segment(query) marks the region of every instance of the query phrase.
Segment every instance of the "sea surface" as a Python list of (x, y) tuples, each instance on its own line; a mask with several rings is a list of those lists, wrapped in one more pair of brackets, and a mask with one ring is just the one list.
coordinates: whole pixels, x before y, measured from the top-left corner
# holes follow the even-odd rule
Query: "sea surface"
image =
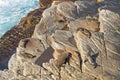
[(39, 7), (39, 0), (0, 0), (0, 37), (6, 32), (17, 24), (18, 24), (18, 23), (22, 17), (27, 15), (27, 13), (34, 9)]

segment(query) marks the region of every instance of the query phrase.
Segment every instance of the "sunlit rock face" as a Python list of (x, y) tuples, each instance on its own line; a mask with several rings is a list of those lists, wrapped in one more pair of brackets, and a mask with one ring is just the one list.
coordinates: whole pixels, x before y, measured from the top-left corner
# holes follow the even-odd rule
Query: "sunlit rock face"
[[(119, 28), (120, 14), (119, 5), (120, 1), (104, 1), (100, 3), (98, 3), (94, 1), (90, 1), (84, 0), (86, 1), (77, 1), (71, 2), (73, 1), (65, 2), (53, 2), (53, 3), (49, 8), (45, 9), (42, 15), (43, 15), (40, 21), (36, 26), (33, 34), (31, 38), (26, 38), (21, 40), (18, 45), (16, 53), (12, 56), (9, 62), (9, 69), (5, 71), (0, 72), (6, 75), (6, 74), (11, 76), (9, 77), (13, 79), (18, 79), (23, 80), (21, 79), (30, 80), (119, 80), (120, 78), (120, 64), (119, 60), (120, 56), (119, 57), (120, 39)], [(2, 74), (1, 79), (5, 76), (3, 75)], [(14, 75), (10, 75), (10, 70), (12, 74)], [(6, 80), (9, 78), (7, 77), (4, 79)]]
[[(29, 0), (28, 3), (31, 3), (29, 4), (25, 4), (27, 3), (27, 0), (21, 1), (23, 0), (20, 0), (14, 1), (14, 4), (12, 5), (10, 5), (13, 1), (11, 0), (12, 2), (8, 1), (5, 3), (9, 5), (1, 5), (0, 5), (1, 9), (0, 7), (0, 12), (1, 12), (2, 9), (4, 11), (1, 13), (0, 14), (0, 16), (5, 16), (2, 18), (0, 18), (1, 22), (0, 21), (0, 26), (3, 21), (5, 23), (1, 25), (8, 25), (8, 26), (2, 27), (2, 28), (2, 32), (1, 29), (0, 32), (1, 33), (3, 33), (4, 30), (3, 29), (8, 29), (7, 30), (11, 27), (13, 27), (3, 35), (2, 36), (1, 38), (0, 36), (0, 63), (1, 67), (0, 65), (0, 70), (8, 68), (7, 67), (8, 61), (12, 54), (15, 53), (16, 47), (18, 46), (18, 42), (22, 39), (26, 38), (27, 37), (31, 37), (31, 36), (33, 33), (35, 26), (40, 20), (42, 16), (41, 16), (44, 9), (45, 8), (39, 8), (39, 4), (37, 0)], [(5, 18), (12, 18), (8, 21), (6, 20), (2, 20)], [(1, 2), (0, 3), (1, 4), (7, 0), (5, 0)], [(10, 6), (10, 7), (5, 10), (6, 6), (7, 7), (9, 6)], [(14, 18), (18, 18), (19, 16), (19, 19), (14, 19)], [(13, 21), (17, 22), (13, 24)], [(38, 8), (36, 9), (32, 10), (34, 9), (32, 8)], [(9, 24), (6, 22), (10, 22)], [(12, 24), (14, 26), (11, 26)], [(7, 15), (10, 14), (12, 15)], [(9, 28), (7, 27), (9, 26)], [(16, 5), (18, 6), (15, 6)], [(19, 14), (16, 14), (17, 13)], [(23, 15), (25, 16), (22, 16)]]

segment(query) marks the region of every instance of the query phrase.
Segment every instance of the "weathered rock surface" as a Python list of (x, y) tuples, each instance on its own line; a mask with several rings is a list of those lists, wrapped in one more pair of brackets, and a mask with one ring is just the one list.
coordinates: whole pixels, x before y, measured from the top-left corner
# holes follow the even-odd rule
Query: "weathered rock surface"
[(18, 42), (22, 39), (26, 38), (27, 37), (31, 37), (32, 33), (33, 34), (35, 26), (40, 20), (42, 16), (42, 13), (44, 9), (42, 8), (38, 8), (40, 9), (35, 9), (35, 10), (30, 12), (28, 15), (20, 20), (19, 24), (14, 27), (4, 34), (0, 39), (0, 69), (6, 69), (7, 67), (8, 61), (13, 53), (15, 53), (16, 49), (17, 45), (18, 47)]
[(120, 6), (119, 5), (120, 1), (117, 0), (113, 1), (107, 0), (100, 3), (97, 3), (93, 1), (89, 0), (84, 0), (86, 1), (65, 2), (61, 2), (57, 3), (53, 2), (53, 4), (43, 12), (43, 16), (39, 23), (36, 26), (33, 34), (31, 38), (26, 38), (20, 41), (15, 54), (12, 56), (9, 62), (9, 69), (4, 71), (0, 72), (1, 76), (0, 77), (3, 80), (17, 80), (15, 79), (22, 80), (120, 80), (120, 53), (119, 55), (120, 49), (120, 26), (119, 28), (120, 22), (120, 9), (119, 11)]

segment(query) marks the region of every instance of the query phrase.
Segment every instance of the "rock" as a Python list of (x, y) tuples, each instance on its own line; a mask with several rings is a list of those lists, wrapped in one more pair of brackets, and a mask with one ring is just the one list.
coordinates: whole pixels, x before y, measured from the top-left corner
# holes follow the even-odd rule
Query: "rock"
[(52, 58), (49, 62), (51, 63), (43, 63), (43, 67), (49, 71), (47, 72), (49, 72), (55, 75), (59, 76), (59, 70), (55, 65), (54, 67), (54, 62), (55, 62)]
[(71, 21), (68, 25), (68, 26), (70, 30), (73, 34), (76, 33), (77, 29), (82, 28), (84, 28), (91, 31), (99, 31), (100, 30), (99, 25), (99, 24), (98, 20), (96, 20), (92, 18), (90, 19), (78, 19), (74, 21)]
[(67, 18), (72, 19), (76, 19), (78, 14), (77, 13), (77, 9), (74, 3), (72, 2), (66, 2), (62, 3), (58, 4), (58, 5), (57, 9), (60, 14)]
[(62, 18), (62, 16), (58, 14), (56, 10), (57, 10), (57, 7), (55, 6), (51, 6), (50, 8), (46, 9), (43, 13), (43, 17), (41, 21), (37, 24), (35, 29), (34, 32), (33, 36), (31, 37), (40, 39), (46, 48), (49, 47), (50, 42), (49, 38), (50, 40), (50, 34), (51, 36), (54, 31), (55, 33), (55, 30), (59, 30), (64, 28), (66, 26), (67, 22), (64, 21), (62, 22), (59, 21), (64, 20), (64, 18)]
[(40, 57), (45, 50), (44, 46), (40, 41), (40, 40), (32, 38), (28, 38), (24, 39), (19, 42), (19, 47), (18, 45), (17, 52), (19, 53), (17, 53), (19, 57), (26, 61), (26, 60), (31, 62), (31, 60), (34, 62)]
[(85, 17), (89, 15), (94, 15), (95, 16), (96, 15), (98, 10), (97, 11), (98, 7), (98, 6), (96, 2), (92, 0), (87, 1), (87, 0), (83, 1), (75, 1), (76, 9), (77, 7), (77, 12), (79, 17)]
[[(120, 63), (119, 62), (119, 56), (120, 58), (119, 53), (120, 43), (119, 45), (120, 38), (119, 29), (118, 25), (119, 27), (120, 18), (120, 14), (118, 8), (119, 7), (120, 7), (119, 5), (117, 6), (118, 5), (111, 7), (108, 6), (108, 9), (105, 10), (103, 9), (99, 12), (101, 25), (100, 26), (102, 30), (101, 30), (104, 34), (104, 39), (106, 47), (106, 56), (107, 60), (106, 61), (107, 63), (111, 63), (112, 64), (104, 64), (110, 67), (104, 67), (105, 70), (104, 73), (107, 77), (104, 79), (109, 79), (113, 80), (117, 79), (115, 80), (119, 80), (120, 78), (116, 76), (119, 76), (120, 72), (118, 71)], [(117, 12), (114, 12), (115, 8)], [(110, 76), (107, 75), (112, 75)], [(111, 62), (112, 60), (112, 63)], [(112, 74), (113, 73), (115, 74)]]
[[(105, 47), (103, 42), (100, 41), (103, 41), (103, 37), (101, 33), (97, 33), (97, 32), (92, 33), (91, 37), (89, 37), (85, 35), (84, 34), (83, 32), (79, 30), (76, 35), (75, 37), (77, 45), (78, 48), (81, 55), (82, 61), (83, 61), (82, 64), (83, 64), (82, 69), (83, 67), (82, 71), (84, 72), (88, 72), (89, 74), (89, 72), (85, 70), (87, 69), (91, 71), (91, 74), (94, 73), (94, 75), (98, 73), (98, 74), (102, 74), (102, 70), (101, 70), (100, 66), (97, 65), (102, 65), (101, 62), (101, 61), (96, 62), (98, 61), (96, 60), (100, 57), (101, 59), (101, 57), (97, 55), (101, 55), (105, 57), (106, 56), (101, 54), (106, 52), (103, 52), (106, 50), (104, 49)], [(98, 46), (101, 45), (101, 47)], [(95, 70), (95, 74), (94, 72)], [(95, 36), (92, 36), (93, 35)]]
[(45, 7), (46, 8), (50, 6), (52, 2), (52, 0), (39, 0), (40, 7)]
[(69, 40), (71, 39), (72, 40), (73, 39), (74, 41), (73, 36), (70, 31), (56, 30), (55, 33), (50, 37), (52, 37), (52, 41), (50, 42), (52, 42), (52, 46), (54, 49), (58, 49), (67, 50), (67, 49), (77, 51), (76, 47), (75, 49), (75, 44), (71, 44), (73, 43)]
[(26, 63), (23, 64), (24, 68), (23, 73), (24, 76), (35, 75), (40, 75), (41, 71), (41, 70), (40, 66), (36, 65), (35, 64), (26, 62)]
[(25, 17), (20, 20), (19, 24), (15, 26), (3, 35), (0, 39), (0, 69), (4, 69), (8, 68), (8, 61), (13, 53), (15, 53), (16, 49), (17, 45), (18, 47), (18, 42), (22, 39), (26, 38), (27, 37), (31, 37), (33, 33), (35, 26), (40, 20), (41, 19), (41, 15), (44, 9), (40, 8), (39, 9), (35, 9), (34, 11), (29, 12), (29, 14)]
[(76, 1), (74, 0), (39, 0), (40, 6), (41, 7), (46, 7), (44, 8), (50, 7), (53, 2), (57, 1), (61, 2), (66, 1)]
[(45, 8), (39, 8), (35, 10), (30, 12), (31, 13), (28, 13), (26, 17), (23, 17), (20, 21), (18, 25), (22, 28), (25, 29), (27, 29), (31, 27), (36, 25), (40, 20), (41, 19), (41, 15)]
[[(22, 40), (19, 42), (19, 45), (17, 49), (17, 54), (14, 54), (11, 58), (9, 62), (9, 66), (8, 64), (9, 70), (10, 70), (14, 72), (15, 76), (15, 78), (20, 75), (21, 75), (21, 74), (25, 76), (30, 74), (36, 74), (40, 72), (39, 69), (38, 71), (39, 66), (32, 65), (35, 64), (36, 60), (41, 56), (44, 51), (44, 47), (42, 43), (41, 45), (41, 43), (38, 39), (28, 38), (27, 38)], [(28, 65), (29, 66), (31, 65), (31, 69), (30, 66), (28, 69)], [(35, 71), (37, 70), (38, 72)], [(34, 68), (35, 66), (35, 70)]]
[[(17, 80), (15, 79), (22, 80), (76, 80), (119, 80), (120, 78), (120, 64), (119, 62), (120, 58), (119, 51), (120, 45), (119, 30), (120, 14), (119, 5), (120, 1), (117, 0), (113, 1), (107, 0), (102, 2), (97, 0), (98, 1), (84, 0), (86, 1), (64, 2), (55, 2), (48, 8), (43, 12), (41, 20), (36, 26), (32, 37), (23, 39), (19, 42), (17, 49), (15, 53), (11, 58), (9, 62), (9, 69), (5, 71), (1, 71), (0, 74), (0, 79), (7, 80), (10, 75), (10, 79)], [(8, 76), (5, 79), (4, 76)]]
[[(71, 74), (67, 72), (67, 70), (63, 68), (62, 70), (61, 68), (61, 76), (63, 80), (71, 80), (76, 79), (70, 75)], [(66, 77), (65, 78), (65, 76), (66, 76)]]
[(10, 71), (7, 70), (3, 70), (5, 71), (0, 71), (0, 80), (11, 80), (9, 79), (14, 80), (14, 76), (12, 71), (8, 70)]

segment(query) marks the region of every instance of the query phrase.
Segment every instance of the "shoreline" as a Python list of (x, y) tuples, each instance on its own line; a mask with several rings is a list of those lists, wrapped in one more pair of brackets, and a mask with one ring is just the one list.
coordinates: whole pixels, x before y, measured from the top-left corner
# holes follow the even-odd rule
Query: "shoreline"
[[(32, 34), (34, 30), (36, 24), (40, 21), (41, 17), (41, 15), (44, 9), (42, 8), (36, 8), (38, 9), (34, 9), (34, 10), (29, 12), (26, 16), (21, 18), (18, 24), (19, 25), (17, 25), (13, 27), (4, 34), (0, 39), (0, 69), (1, 71), (1, 67), (4, 66), (4, 69), (3, 67), (2, 70), (7, 68), (8, 61), (12, 54), (14, 54), (14, 52), (16, 48), (17, 47), (20, 40), (25, 38), (27, 37), (31, 37)], [(4, 65), (3, 64), (4, 62)]]
[[(18, 24), (13, 27), (9, 30), (3, 35), (2, 36), (1, 38), (0, 36), (0, 71), (1, 70), (7, 69), (8, 65), (7, 65), (10, 58), (11, 58), (12, 54), (14, 54), (17, 46), (18, 46), (19, 41), (22, 39), (31, 37), (34, 31), (34, 29), (37, 23), (39, 23), (40, 19), (42, 18), (42, 14), (45, 9), (49, 7), (50, 7), (50, 6), (53, 1), (51, 0), (50, 1), (46, 0), (39, 0), (39, 6), (38, 8), (33, 10), (33, 11), (28, 12), (27, 15), (22, 17), (18, 23)], [(3, 65), (4, 67), (5, 68), (1, 68)]]
[[(35, 10), (36, 9), (40, 8), (39, 1), (40, 0), (36, 0), (34, 1), (30, 1), (26, 4), (27, 3), (23, 3), (23, 5), (19, 4), (21, 3), (15, 2), (15, 4), (13, 4), (12, 8), (11, 6), (10, 8), (12, 9), (8, 12), (10, 13), (5, 14), (8, 15), (8, 14), (11, 16), (5, 16), (4, 12), (1, 14), (1, 19), (2, 17), (4, 18), (0, 20), (3, 20), (1, 25), (1, 29), (2, 27), (4, 28), (0, 30), (2, 30), (0, 34), (0, 38), (3, 37), (4, 33), (5, 34), (15, 26), (20, 24), (19, 23), (21, 20), (21, 18), (26, 17), (29, 12), (30, 14), (30, 12)], [(1, 11), (5, 8), (11, 5), (9, 4), (4, 7), (2, 7)], [(8, 18), (7, 22), (6, 23), (4, 19), (7, 19)], [(18, 7), (15, 7), (14, 5), (18, 5)], [(8, 3), (10, 2), (9, 0)], [(2, 15), (3, 13), (4, 15)], [(33, 4), (30, 4), (31, 3)], [(10, 20), (11, 19), (13, 20)]]

